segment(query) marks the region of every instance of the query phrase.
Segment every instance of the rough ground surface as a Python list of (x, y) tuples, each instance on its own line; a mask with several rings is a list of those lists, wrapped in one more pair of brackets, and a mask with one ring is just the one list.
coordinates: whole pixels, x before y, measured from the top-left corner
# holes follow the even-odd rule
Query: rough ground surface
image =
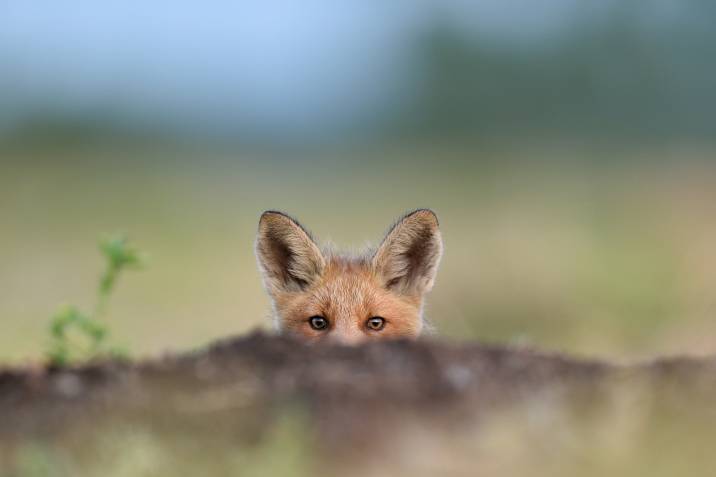
[[(288, 421), (300, 423), (291, 428), (288, 447), (294, 443), (307, 454), (329, 455), (332, 462), (382, 462), (386, 459), (404, 469), (403, 461), (431, 455), (431, 466), (449, 460), (455, 475), (469, 475), (475, 468), (470, 457), (484, 451), (475, 446), (446, 456), (443, 446), (455, 452), (457, 435), (467, 442), (494, 442), (481, 436), (495, 430), (495, 416), (507, 416), (500, 430), (516, 423), (519, 439), (535, 434), (538, 441), (558, 427), (554, 439), (563, 439), (566, 428), (577, 441), (586, 421), (592, 437), (594, 426), (609, 422), (633, 444), (635, 427), (649, 433), (662, 416), (675, 417), (675, 432), (704, 429), (706, 439), (716, 435), (709, 432), (716, 420), (716, 359), (669, 359), (624, 367), (528, 350), (470, 344), (449, 344), (438, 342), (382, 342), (359, 347), (308, 346), (290, 339), (257, 334), (218, 342), (204, 351), (135, 363), (100, 362), (69, 369), (6, 369), (0, 375), (0, 475), (26, 475), (38, 459), (56, 470), (64, 465), (66, 470), (52, 475), (92, 475), (95, 455), (104, 455), (101, 466), (117, 458), (101, 440), (129, 428), (128, 435), (152, 436), (139, 447), (149, 447), (163, 455), (182, 455), (208, 469), (217, 464), (216, 475), (234, 475), (231, 466), (224, 466), (227, 449), (263, 449), (265, 459), (284, 458), (292, 450), (265, 446)], [(480, 461), (483, 475), (500, 474), (506, 467)], [(273, 474), (295, 474), (305, 467), (302, 459)], [(154, 457), (147, 475), (163, 475), (158, 458)], [(125, 432), (108, 447), (124, 446)], [(251, 458), (234, 465), (249, 471)], [(398, 454), (398, 443), (403, 443), (410, 452)], [(59, 452), (62, 465), (53, 464)], [(27, 458), (28, 442), (34, 447)], [(166, 475), (177, 472), (167, 467)]]

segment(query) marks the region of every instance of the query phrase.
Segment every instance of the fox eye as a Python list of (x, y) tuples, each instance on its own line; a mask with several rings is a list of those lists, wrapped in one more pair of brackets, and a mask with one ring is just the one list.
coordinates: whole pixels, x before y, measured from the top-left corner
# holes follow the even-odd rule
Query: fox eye
[(328, 323), (327, 319), (321, 316), (314, 316), (310, 318), (309, 319), (309, 323), (311, 327), (315, 330), (323, 330), (327, 328), (328, 324)]
[(373, 317), (368, 320), (366, 324), (369, 329), (375, 331), (379, 331), (383, 329), (385, 325), (385, 319), (381, 317)]

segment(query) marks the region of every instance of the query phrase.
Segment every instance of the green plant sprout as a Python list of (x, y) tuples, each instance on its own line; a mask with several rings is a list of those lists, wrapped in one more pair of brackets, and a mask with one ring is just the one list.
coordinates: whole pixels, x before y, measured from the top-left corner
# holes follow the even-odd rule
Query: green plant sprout
[(106, 268), (99, 281), (95, 306), (91, 314), (84, 313), (74, 306), (63, 306), (50, 320), (50, 344), (47, 354), (50, 364), (59, 366), (85, 359), (91, 359), (101, 355), (122, 356), (126, 354), (122, 350), (107, 344), (108, 329), (101, 320), (105, 315), (109, 300), (121, 272), (126, 269), (139, 268), (145, 263), (144, 254), (128, 244), (127, 238), (123, 235), (117, 235), (100, 241), (100, 250), (106, 261)]

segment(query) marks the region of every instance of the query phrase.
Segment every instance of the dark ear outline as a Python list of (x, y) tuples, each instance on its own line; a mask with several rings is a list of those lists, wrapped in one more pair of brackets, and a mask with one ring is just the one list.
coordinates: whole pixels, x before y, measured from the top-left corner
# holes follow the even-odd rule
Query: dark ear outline
[(408, 295), (419, 296), (430, 291), (433, 285), (443, 250), (442, 240), (437, 216), (431, 209), (417, 209), (403, 216), (390, 228), (383, 241), (376, 251), (371, 260), (374, 269), (386, 288)]
[(296, 220), (281, 211), (267, 210), (260, 217), (255, 248), (259, 268), (262, 273), (266, 289), (273, 296), (281, 292), (299, 291), (306, 288), (322, 273), (325, 266), (325, 260), (323, 255), (308, 231)]

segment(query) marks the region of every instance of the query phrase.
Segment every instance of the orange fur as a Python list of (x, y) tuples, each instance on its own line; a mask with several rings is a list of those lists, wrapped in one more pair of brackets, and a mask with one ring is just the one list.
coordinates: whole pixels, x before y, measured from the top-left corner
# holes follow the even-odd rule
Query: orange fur
[[(256, 248), (259, 267), (263, 274), (265, 286), (271, 298), (277, 325), (281, 332), (295, 335), (311, 341), (332, 340), (351, 345), (373, 339), (418, 337), (423, 329), (422, 310), (424, 295), (431, 289), (442, 251), (442, 244), (436, 216), (433, 212), (423, 209), (406, 215), (392, 228), (379, 248), (362, 256), (352, 257), (321, 251), (308, 232), (293, 219), (282, 213), (269, 211), (263, 214), (259, 226)], [(321, 317), (327, 320), (327, 326), (321, 330), (311, 326), (311, 317)], [(367, 321), (375, 317), (383, 318), (384, 324), (380, 330), (370, 329)]]

